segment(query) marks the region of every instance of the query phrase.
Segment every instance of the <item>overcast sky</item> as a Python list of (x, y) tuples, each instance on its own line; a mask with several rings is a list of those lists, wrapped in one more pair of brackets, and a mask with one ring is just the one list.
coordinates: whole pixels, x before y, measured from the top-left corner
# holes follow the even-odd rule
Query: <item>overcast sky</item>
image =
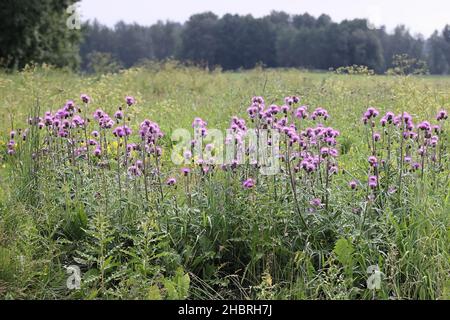
[(193, 14), (208, 11), (212, 11), (220, 16), (226, 13), (251, 14), (257, 18), (268, 14), (273, 10), (284, 11), (295, 14), (307, 12), (316, 16), (325, 13), (331, 16), (334, 21), (352, 18), (368, 18), (377, 26), (386, 25), (389, 31), (399, 24), (404, 24), (414, 33), (421, 33), (427, 37), (436, 29), (442, 30), (445, 24), (450, 24), (450, 0), (302, 0), (81, 0), (80, 11), (84, 20), (97, 18), (102, 23), (112, 26), (120, 20), (131, 23), (136, 22), (143, 25), (150, 25), (160, 20), (168, 20), (180, 22), (184, 22)]

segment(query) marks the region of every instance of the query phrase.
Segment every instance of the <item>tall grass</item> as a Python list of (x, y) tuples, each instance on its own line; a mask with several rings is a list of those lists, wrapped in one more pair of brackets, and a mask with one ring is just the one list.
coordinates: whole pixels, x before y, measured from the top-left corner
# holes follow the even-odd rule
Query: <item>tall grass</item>
[[(0, 76), (2, 139), (0, 214), (0, 294), (3, 298), (122, 299), (226, 299), (449, 299), (448, 269), (449, 180), (448, 135), (443, 120), (439, 131), (417, 128), (424, 119), (436, 124), (435, 114), (450, 103), (449, 79), (312, 74), (289, 70), (257, 70), (241, 73), (218, 73), (166, 64), (154, 70), (134, 69), (120, 74), (85, 78), (51, 69), (29, 69), (17, 74)], [(262, 102), (249, 99), (261, 95), (265, 97), (264, 110), (273, 104), (285, 105), (284, 96), (301, 96), (300, 104), (293, 103), (285, 114), (282, 110), (269, 118), (296, 124), (295, 130), (281, 130), (282, 172), (274, 177), (261, 175), (251, 163), (234, 167), (206, 166), (192, 160), (184, 173), (170, 161), (171, 135), (176, 128), (190, 128), (196, 116), (208, 121), (207, 128), (228, 129), (232, 116), (246, 119), (246, 127), (266, 128), (263, 121), (246, 115), (249, 104), (259, 110)], [(75, 99), (71, 121), (76, 114), (86, 121), (61, 135), (50, 126), (40, 126), (46, 111), (54, 115), (68, 99)], [(72, 291), (66, 287), (66, 266), (80, 265), (82, 273), (81, 289)], [(340, 130), (329, 142), (306, 135), (307, 129), (322, 131), (320, 124)], [(368, 268), (375, 265), (381, 270), (381, 289), (367, 289)], [(98, 108), (113, 119), (111, 129), (92, 116)], [(10, 130), (16, 131), (15, 155), (7, 155)], [(389, 110), (397, 117), (383, 126), (379, 121)], [(320, 110), (315, 121), (310, 117), (319, 106), (330, 113), (326, 120)], [(304, 143), (306, 155), (297, 153), (297, 134)], [(308, 106), (306, 118), (294, 113), (302, 105)], [(133, 94), (138, 103), (127, 103), (122, 97)], [(116, 127), (132, 129), (133, 133), (113, 132)], [(308, 172), (307, 160), (314, 157), (315, 167)], [(77, 98), (84, 92), (90, 95), (89, 101)], [(329, 154), (331, 148), (339, 152), (337, 159)], [(414, 122), (414, 128), (408, 128), (409, 113)], [(419, 135), (403, 138), (404, 132), (413, 132)], [(113, 116), (118, 109), (124, 113), (117, 119)], [(138, 130), (146, 132), (142, 140)], [(158, 130), (147, 133), (150, 126)]]

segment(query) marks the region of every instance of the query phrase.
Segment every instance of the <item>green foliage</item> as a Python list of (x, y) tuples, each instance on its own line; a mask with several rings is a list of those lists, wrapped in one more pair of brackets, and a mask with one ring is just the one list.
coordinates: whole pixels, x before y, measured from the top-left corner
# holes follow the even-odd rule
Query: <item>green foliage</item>
[[(83, 70), (93, 71), (88, 66), (90, 53), (95, 52), (111, 53), (125, 68), (138, 65), (144, 60), (162, 61), (175, 58), (185, 63), (191, 63), (212, 69), (221, 67), (225, 70), (250, 69), (258, 65), (268, 67), (294, 67), (324, 70), (337, 69), (343, 66), (367, 66), (368, 72), (382, 74), (389, 70), (398, 74), (413, 73), (426, 74), (428, 64), (432, 74), (448, 74), (450, 62), (449, 31), (447, 26), (441, 33), (437, 32), (426, 40), (419, 36), (412, 36), (405, 26), (397, 26), (393, 33), (388, 33), (385, 28), (373, 29), (368, 27), (369, 21), (362, 19), (345, 20), (339, 23), (333, 22), (329, 16), (323, 15), (316, 18), (308, 14), (290, 15), (284, 12), (274, 12), (262, 18), (255, 18), (250, 15), (243, 16), (228, 14), (221, 17), (209, 12), (192, 15), (189, 20), (183, 24), (160, 22), (148, 27), (120, 22), (112, 29), (95, 22), (84, 24), (84, 40), (80, 51), (83, 58)], [(398, 60), (395, 56), (407, 55), (414, 70), (406, 70), (398, 65)], [(358, 71), (343, 68), (343, 72)]]
[(120, 63), (113, 57), (111, 53), (103, 53), (94, 51), (88, 54), (87, 58), (89, 62), (88, 63), (88, 72), (90, 72), (101, 75), (101, 74), (116, 73), (121, 69)]
[(400, 55), (395, 55), (393, 58), (393, 68), (388, 69), (387, 74), (392, 75), (403, 75), (401, 76), (410, 75), (424, 75), (429, 73), (426, 61), (424, 61), (413, 58), (411, 58), (406, 54), (402, 54)]
[[(404, 172), (401, 194), (382, 189), (372, 203), (364, 186), (353, 192), (346, 186), (350, 179), (365, 180), (367, 173), (367, 132), (359, 120), (367, 105), (379, 106), (380, 112), (409, 110), (418, 119), (430, 119), (450, 98), (450, 82), (448, 78), (370, 76), (306, 73), (294, 70), (255, 70), (237, 73), (208, 72), (201, 69), (169, 62), (165, 64), (148, 63), (145, 67), (102, 76), (79, 76), (47, 68), (34, 67), (17, 74), (0, 75), (0, 93), (9, 107), (0, 110), (0, 188), (0, 297), (27, 299), (254, 299), (443, 299), (448, 297), (449, 241), (448, 151), (443, 151), (443, 167), (431, 167), (420, 181), (420, 173)], [(330, 208), (310, 211), (311, 189), (298, 185), (300, 210), (311, 230), (306, 231), (295, 208), (288, 182), (284, 177), (259, 177), (258, 189), (242, 190), (241, 182), (254, 171), (247, 169), (233, 173), (215, 170), (213, 174), (202, 176), (195, 172), (196, 180), (187, 181), (169, 160), (170, 152), (163, 153), (163, 177), (176, 176), (179, 180), (176, 188), (163, 187), (164, 199), (160, 202), (159, 193), (152, 190), (149, 202), (143, 200), (142, 185), (130, 186), (129, 192), (120, 194), (116, 182), (116, 161), (111, 150), (110, 169), (96, 165), (90, 167), (82, 160), (77, 168), (68, 163), (57, 165), (60, 157), (41, 157), (33, 161), (32, 154), (36, 143), (45, 141), (45, 132), (36, 130), (28, 144), (20, 144), (16, 159), (5, 155), (11, 123), (15, 130), (24, 129), (24, 121), (38, 109), (42, 112), (51, 106), (62, 106), (69, 97), (76, 99), (81, 91), (92, 95), (92, 110), (101, 107), (111, 114), (124, 95), (135, 93), (139, 103), (130, 110), (131, 124), (134, 129), (144, 117), (159, 123), (168, 136), (161, 141), (165, 150), (170, 150), (170, 133), (178, 127), (189, 128), (195, 115), (207, 119), (211, 128), (227, 129), (231, 115), (244, 116), (249, 97), (263, 91), (268, 101), (276, 103), (280, 96), (298, 93), (305, 105), (326, 107), (332, 116), (326, 124), (341, 129), (340, 146), (340, 172), (330, 184)], [(371, 291), (366, 288), (368, 266), (378, 265), (383, 275), (380, 291)], [(66, 289), (66, 267), (77, 264), (81, 269), (81, 290)], [(394, 155), (390, 178), (397, 182), (399, 173)], [(401, 140), (396, 133), (392, 146), (396, 148)], [(383, 170), (380, 186), (388, 184)], [(448, 146), (448, 139), (441, 135), (443, 146)], [(385, 150), (386, 143), (376, 151)]]
[(71, 5), (79, 0), (62, 0), (22, 1), (6, 0), (0, 3), (0, 30), (2, 30), (2, 34), (0, 42), (0, 66), (12, 69), (21, 69), (30, 63), (45, 63), (54, 65), (60, 67), (68, 67), (74, 69), (79, 65), (78, 46), (80, 38), (80, 33), (76, 30), (70, 30), (67, 26), (66, 21), (69, 17), (65, 10)]

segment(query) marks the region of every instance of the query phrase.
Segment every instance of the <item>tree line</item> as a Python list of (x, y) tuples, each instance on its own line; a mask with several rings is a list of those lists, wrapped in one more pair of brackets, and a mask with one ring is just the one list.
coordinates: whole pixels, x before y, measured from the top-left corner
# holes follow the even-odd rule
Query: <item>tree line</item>
[(284, 12), (273, 12), (269, 15), (261, 18), (255, 18), (249, 14), (244, 16), (227, 14), (221, 17), (209, 12), (194, 15), (184, 24), (169, 22), (160, 22), (148, 27), (135, 24), (117, 23), (114, 28), (107, 27), (95, 21), (84, 25), (84, 40), (81, 46), (81, 53), (84, 70), (89, 70), (89, 64), (96, 53), (106, 53), (118, 64), (126, 68), (137, 64), (144, 60), (161, 60), (172, 58), (183, 61), (189, 61), (209, 67), (220, 66), (226, 70), (253, 68), (260, 63), (268, 67), (298, 67), (323, 70), (353, 65), (365, 65), (379, 73), (384, 73), (395, 64), (394, 57), (401, 54), (418, 61), (426, 62), (431, 73), (436, 74), (448, 74), (450, 70), (450, 25), (446, 25), (442, 32), (436, 31), (428, 40), (419, 35), (413, 36), (405, 26), (398, 26), (391, 34), (384, 28), (371, 28), (368, 21), (364, 19), (345, 20), (339, 23), (333, 22), (329, 16), (324, 14), (316, 18), (308, 14), (290, 15)]
[(261, 65), (269, 67), (291, 67), (326, 70), (343, 66), (364, 65), (378, 73), (383, 73), (396, 66), (398, 55), (427, 68), (431, 74), (450, 74), (450, 25), (445, 26), (442, 31), (436, 31), (427, 39), (419, 35), (412, 35), (405, 26), (399, 26), (392, 32), (387, 32), (385, 27), (371, 28), (365, 19), (345, 20), (339, 23), (335, 22), (326, 14), (316, 17), (307, 13), (291, 15), (284, 12), (274, 12), (261, 18), (256, 18), (250, 15), (237, 15), (227, 14), (221, 17), (209, 12), (192, 15), (186, 23), (164, 22), (160, 21), (150, 26), (120, 22), (111, 28), (94, 21), (84, 23), (80, 31), (70, 30), (65, 23), (68, 17), (66, 8), (78, 0), (52, 0), (30, 1), (2, 0), (0, 4), (0, 66), (9, 69), (20, 69), (30, 62), (47, 63), (60, 67), (68, 67), (86, 72), (109, 72), (137, 65), (147, 60), (159, 61), (169, 59), (185, 61), (211, 68), (219, 66), (225, 70), (246, 69)]

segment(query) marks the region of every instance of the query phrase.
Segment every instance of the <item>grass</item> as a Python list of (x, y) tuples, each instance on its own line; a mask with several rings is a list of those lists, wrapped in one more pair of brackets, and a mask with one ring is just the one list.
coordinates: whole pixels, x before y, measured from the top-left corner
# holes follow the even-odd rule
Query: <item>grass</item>
[[(369, 106), (375, 107), (382, 113), (409, 111), (416, 123), (434, 118), (438, 110), (450, 105), (450, 77), (396, 77), (311, 73), (294, 70), (260, 70), (231, 73), (212, 72), (169, 64), (143, 69), (132, 69), (116, 75), (84, 77), (48, 68), (30, 68), (20, 73), (0, 75), (0, 187), (0, 297), (7, 299), (302, 299), (449, 299), (449, 185), (448, 134), (441, 134), (442, 166), (429, 165), (423, 174), (409, 172), (393, 160), (391, 171), (380, 170), (380, 192), (366, 191), (367, 158), (372, 152), (361, 117)], [(246, 191), (242, 187), (242, 181), (256, 175), (255, 170), (248, 166), (235, 172), (216, 170), (205, 176), (198, 174), (194, 165), (191, 181), (180, 175), (180, 168), (170, 162), (171, 134), (178, 128), (190, 128), (195, 116), (207, 120), (208, 128), (227, 129), (232, 115), (244, 118), (252, 96), (264, 96), (267, 105), (283, 103), (284, 96), (300, 95), (302, 103), (314, 108), (325, 107), (331, 116), (326, 125), (339, 130), (339, 174), (332, 178), (327, 186), (307, 187), (317, 181), (294, 177), (293, 188), (287, 170), (277, 178), (260, 177), (255, 188)], [(127, 180), (115, 144), (111, 142), (110, 170), (103, 168), (101, 162), (74, 164), (61, 153), (54, 152), (52, 157), (33, 157), (41, 148), (45, 134), (34, 128), (15, 159), (6, 155), (9, 130), (24, 129), (27, 117), (61, 108), (69, 98), (77, 100), (82, 92), (91, 95), (90, 113), (98, 107), (112, 115), (123, 102), (123, 96), (134, 95), (138, 103), (129, 110), (129, 124), (135, 131), (144, 117), (158, 123), (165, 135), (161, 142), (163, 153), (160, 164), (154, 166), (161, 173), (151, 177), (147, 199), (143, 196), (144, 184)], [(66, 285), (68, 265), (80, 266), (82, 273), (81, 290), (69, 290)], [(366, 284), (368, 267), (375, 265), (382, 271), (380, 290), (369, 290)], [(315, 195), (327, 200), (327, 208), (312, 210), (309, 202)], [(178, 177), (177, 188), (163, 187), (163, 197), (159, 197), (161, 184), (170, 176)], [(397, 159), (401, 141), (393, 132), (392, 158)], [(356, 192), (348, 189), (348, 182), (354, 179), (361, 181), (362, 186)], [(385, 142), (376, 153), (381, 159), (389, 149)], [(117, 176), (127, 187), (117, 187)], [(292, 188), (299, 199), (293, 201)]]

